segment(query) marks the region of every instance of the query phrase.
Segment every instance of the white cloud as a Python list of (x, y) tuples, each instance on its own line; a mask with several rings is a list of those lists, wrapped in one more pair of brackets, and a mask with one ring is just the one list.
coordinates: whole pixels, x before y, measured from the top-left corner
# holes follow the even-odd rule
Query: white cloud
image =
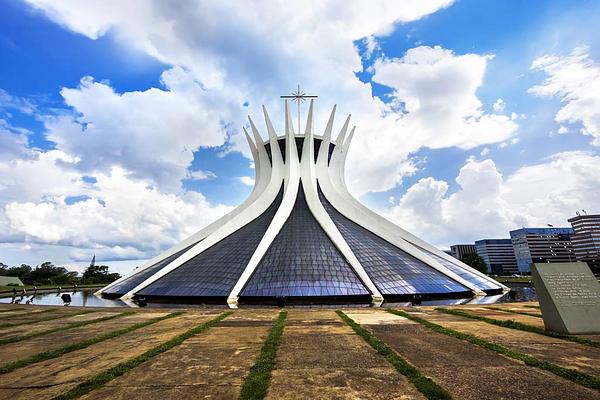
[(27, 150), (28, 139), (26, 130), (16, 128), (11, 125), (5, 120), (0, 118), (0, 161), (24, 158), (31, 156), (31, 151)]
[(499, 113), (500, 113), (504, 112), (506, 104), (503, 99), (500, 98), (499, 97), (493, 105), (493, 110)]
[(547, 55), (534, 59), (530, 69), (542, 71), (547, 75), (544, 82), (529, 89), (529, 92), (537, 96), (556, 97), (564, 104), (555, 115), (555, 121), (560, 124), (568, 124), (581, 123), (581, 133), (592, 136), (592, 145), (600, 146), (600, 64), (590, 58), (589, 49), (585, 46), (576, 47), (568, 56)]
[(504, 115), (483, 113), (481, 101), (476, 97), (476, 91), (482, 84), (487, 62), (493, 57), (474, 54), (456, 55), (450, 50), (439, 47), (420, 46), (409, 50), (401, 59), (379, 59), (373, 67), (375, 74), (372, 80), (390, 87), (394, 90), (393, 96), (396, 106), (401, 108), (403, 124), (406, 132), (419, 132), (419, 145), (435, 148), (455, 146), (468, 149), (484, 144), (500, 142), (508, 138), (516, 131), (517, 125)]
[(397, 206), (390, 208), (385, 215), (403, 227), (441, 246), (473, 241), (478, 239), (508, 237), (508, 231), (523, 226), (545, 226), (550, 223), (556, 226), (569, 226), (567, 218), (572, 217), (575, 211), (582, 208), (592, 210), (600, 207), (600, 193), (597, 189), (600, 184), (600, 156), (584, 152), (565, 152), (554, 155), (542, 163), (523, 167), (508, 177), (503, 177), (492, 160), (477, 161), (471, 158), (462, 168), (456, 180), (460, 189), (449, 195), (447, 182), (429, 178), (423, 178), (409, 188), (401, 198)]
[(488, 154), (489, 156), (490, 150), (488, 147), (485, 147), (481, 150), (480, 155), (483, 157), (487, 156)]
[(567, 127), (561, 125), (557, 131), (557, 132), (559, 135), (566, 134), (570, 131), (569, 130)]
[(194, 171), (188, 171), (187, 178), (186, 176), (187, 179), (198, 180), (204, 180), (213, 179), (217, 177), (216, 174), (210, 171), (196, 170)]
[(13, 201), (4, 206), (5, 229), (21, 236), (23, 241), (56, 245), (71, 246), (75, 248), (73, 255), (81, 253), (80, 249), (93, 249), (106, 258), (118, 259), (123, 257), (146, 258), (186, 237), (231, 209), (225, 206), (213, 206), (201, 194), (194, 192), (185, 192), (178, 195), (163, 193), (143, 181), (130, 179), (125, 171), (118, 167), (113, 167), (108, 174), (100, 173), (96, 175), (97, 182), (78, 193), (85, 193), (87, 198), (69, 205), (64, 195), (59, 195), (39, 201)]
[(199, 83), (192, 79), (190, 73), (179, 67), (175, 67), (161, 74), (161, 79), (166, 89), (152, 88), (144, 91), (117, 93), (106, 82), (97, 82), (91, 77), (82, 78), (79, 88), (64, 88), (60, 91), (66, 103), (74, 112), (44, 118), (48, 139), (56, 143), (57, 148), (78, 158), (76, 167), (83, 172), (100, 170), (107, 171), (115, 165), (119, 165), (132, 173), (137, 178), (152, 179), (153, 183), (170, 190), (178, 188), (193, 158), (193, 152), (201, 147), (219, 146), (225, 143), (226, 133), (220, 121), (231, 117), (227, 109), (228, 101), (202, 89)]
[[(65, 27), (93, 39), (107, 34), (125, 46), (133, 47), (171, 66), (161, 77), (163, 87), (119, 93), (107, 82), (85, 77), (77, 88), (65, 88), (60, 92), (71, 111), (45, 119), (48, 138), (57, 144), (57, 151), (20, 164), (34, 177), (34, 168), (48, 167), (47, 181), (10, 198), (3, 218), (13, 231), (33, 242), (63, 243), (77, 247), (72, 257), (83, 258), (78, 249), (95, 248), (114, 249), (114, 257), (134, 257), (154, 251), (183, 236), (181, 229), (194, 229), (208, 221), (198, 219), (201, 214), (211, 218), (224, 211), (221, 206), (209, 204), (200, 194), (181, 192), (180, 179), (203, 177), (199, 171), (189, 172), (194, 149), (229, 144), (229, 150), (240, 150), (249, 156), (243, 135), (236, 134), (247, 112), (259, 120), (261, 103), (267, 104), (277, 130), (283, 126), (282, 105), (278, 97), (303, 82), (306, 90), (319, 95), (316, 127), (323, 129), (331, 105), (338, 103), (339, 114), (353, 112), (353, 121), (358, 127), (348, 163), (348, 178), (355, 194), (390, 189), (418, 169), (410, 155), (423, 147), (439, 148), (457, 146), (465, 149), (510, 140), (518, 124), (504, 115), (485, 113), (476, 92), (481, 86), (490, 56), (474, 54), (458, 55), (444, 48), (421, 46), (410, 50), (400, 59), (381, 58), (374, 67), (375, 80), (394, 89), (394, 101), (391, 105), (373, 97), (371, 84), (361, 82), (354, 73), (363, 67), (354, 41), (366, 39), (367, 50), (377, 54), (377, 38), (392, 32), (395, 23), (413, 21), (450, 5), (452, 0), (359, 2), (335, 0), (283, 7), (278, 3), (263, 1), (242, 7), (232, 2), (186, 2), (185, 6), (157, 1), (108, 1), (88, 3), (63, 0), (29, 0), (28, 2)], [(140, 205), (140, 212), (125, 215), (131, 208), (127, 197), (143, 199), (153, 205)], [(65, 197), (85, 194), (89, 199), (67, 205)], [(82, 174), (94, 175), (99, 181), (92, 185), (82, 182)], [(91, 237), (90, 228), (107, 232), (105, 237)], [(17, 181), (21, 172), (11, 170), (6, 179)], [(160, 219), (148, 226), (150, 216)], [(241, 105), (249, 99), (247, 109)]]
[(254, 186), (255, 182), (255, 179), (249, 176), (241, 176), (236, 178), (239, 182), (245, 185), (252, 186)]
[[(433, 127), (420, 114), (407, 119), (376, 98), (372, 97), (370, 84), (361, 82), (354, 73), (362, 69), (361, 59), (354, 42), (367, 39), (369, 49), (375, 50), (376, 38), (391, 32), (395, 23), (413, 21), (450, 5), (450, 0), (412, 2), (408, 1), (382, 1), (367, 5), (357, 1), (344, 2), (337, 0), (313, 3), (309, 6), (293, 6), (285, 7), (266, 1), (240, 7), (236, 2), (188, 2), (184, 7), (168, 6), (161, 2), (129, 2), (124, 8), (109, 1), (85, 5), (78, 2), (31, 0), (30, 4), (44, 11), (50, 18), (75, 31), (94, 39), (108, 33), (122, 43), (136, 48), (168, 64), (184, 66), (207, 93), (221, 93), (220, 99), (234, 97), (240, 106), (246, 99), (252, 100), (246, 110), (239, 107), (227, 121), (234, 130), (243, 125), (243, 115), (247, 112), (260, 119), (260, 104), (268, 105), (277, 129), (282, 130), (282, 105), (278, 97), (295, 87), (297, 82), (303, 82), (306, 90), (319, 95), (316, 127), (323, 127), (331, 104), (338, 103), (340, 113), (353, 113), (353, 120), (358, 126), (354, 147), (369, 149), (360, 155), (354, 152), (349, 167), (349, 180), (354, 192), (361, 194), (367, 191), (388, 189), (398, 184), (406, 172), (412, 172), (409, 154), (417, 150), (424, 144), (437, 148), (448, 146), (471, 147), (500, 140), (517, 128), (503, 116), (479, 113), (474, 91), (480, 84), (488, 57), (474, 55), (456, 56), (438, 49), (431, 51), (441, 53), (448, 59), (429, 66), (435, 73), (429, 77), (421, 76), (422, 90), (437, 84), (444, 70), (449, 81), (461, 79), (463, 66), (471, 72), (469, 60), (482, 60), (473, 79), (460, 81), (477, 83), (465, 89), (470, 95), (455, 98), (456, 92), (446, 85), (441, 95), (435, 96), (430, 89), (420, 100), (446, 101), (446, 106), (434, 106), (454, 124), (445, 132), (432, 134)], [(242, 149), (248, 155), (242, 134), (231, 136), (232, 149)], [(427, 69), (431, 59), (415, 60), (414, 70)], [(407, 59), (425, 52), (421, 49), (408, 52)], [(385, 152), (376, 148), (373, 139), (376, 135)], [(457, 101), (458, 111), (443, 110)], [(443, 66), (455, 63), (449, 70)], [(461, 100), (466, 100), (468, 112)], [(218, 107), (216, 100), (210, 107)]]

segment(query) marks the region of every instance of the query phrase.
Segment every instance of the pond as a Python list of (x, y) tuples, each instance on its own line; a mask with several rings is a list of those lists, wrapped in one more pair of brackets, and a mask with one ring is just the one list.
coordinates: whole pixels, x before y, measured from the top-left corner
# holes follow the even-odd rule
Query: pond
[[(34, 297), (31, 293), (25, 296), (17, 295), (15, 298), (11, 297), (4, 297), (0, 298), (0, 303), (8, 303), (61, 306), (65, 304), (62, 298), (63, 294), (70, 294), (71, 301), (69, 305), (73, 306), (96, 307), (127, 307), (131, 305), (117, 299), (108, 299), (93, 295), (96, 289), (83, 289), (75, 291), (49, 292), (37, 293)], [(421, 305), (428, 305), (432, 306), (443, 305), (478, 304), (488, 304), (508, 302), (531, 301), (537, 300), (533, 286), (520, 285), (516, 285), (510, 288), (513, 290), (512, 294), (507, 293), (502, 295), (497, 295), (474, 298), (455, 299), (427, 300), (422, 301)], [(202, 305), (194, 304), (153, 303), (149, 302), (147, 306), (152, 308), (177, 307), (202, 307)], [(400, 303), (383, 303), (385, 307), (404, 306), (410, 306), (411, 302), (404, 302)], [(340, 307), (332, 305), (327, 308)], [(362, 305), (355, 305), (359, 307)]]

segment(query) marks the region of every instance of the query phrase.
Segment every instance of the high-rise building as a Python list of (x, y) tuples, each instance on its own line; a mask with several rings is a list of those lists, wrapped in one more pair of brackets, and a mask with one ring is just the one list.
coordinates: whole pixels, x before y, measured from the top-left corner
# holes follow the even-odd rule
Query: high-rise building
[(473, 244), (458, 244), (456, 245), (451, 245), (450, 250), (452, 256), (457, 259), (460, 260), (467, 254), (474, 253), (476, 253), (475, 245)]
[(125, 276), (99, 291), (102, 295), (127, 299), (143, 298), (147, 300), (186, 302), (219, 302), (236, 308), (239, 303), (253, 304), (291, 302), (308, 304), (340, 302), (381, 304), (383, 300), (426, 298), (455, 297), (499, 293), (508, 288), (493, 279), (452, 257), (368, 209), (347, 191), (344, 174), (345, 159), (355, 129), (349, 129), (347, 118), (336, 140), (331, 138), (335, 107), (323, 133), (317, 136), (314, 131), (312, 100), (304, 134), (295, 134), (287, 100), (285, 106), (285, 134), (278, 135), (264, 109), (268, 139), (263, 139), (255, 124), (250, 120), (251, 135), (246, 135), (256, 168), (256, 180), (254, 189), (247, 200), (228, 214)]
[(555, 262), (568, 262), (576, 260), (571, 240), (571, 236), (575, 233), (572, 228), (562, 227), (558, 228), (552, 227), (546, 228), (526, 228), (510, 231), (511, 238), (519, 272), (530, 273), (532, 263)]
[(512, 241), (511, 239), (483, 239), (475, 242), (476, 253), (483, 258), (488, 268), (488, 273), (491, 273), (499, 275), (507, 275), (519, 272)]
[(600, 214), (596, 214), (594, 215), (581, 215), (568, 219), (572, 226), (574, 231), (574, 235), (572, 235), (571, 240), (574, 248), (575, 256), (578, 261), (582, 261), (594, 266), (600, 264)]

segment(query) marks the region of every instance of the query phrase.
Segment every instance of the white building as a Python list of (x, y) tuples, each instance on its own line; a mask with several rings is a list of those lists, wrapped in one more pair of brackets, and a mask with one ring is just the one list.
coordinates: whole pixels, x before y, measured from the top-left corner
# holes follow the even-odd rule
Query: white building
[(254, 189), (247, 200), (232, 212), (136, 269), (131, 273), (99, 291), (102, 295), (127, 299), (141, 298), (166, 300), (227, 303), (234, 308), (239, 303), (270, 303), (284, 298), (289, 302), (312, 303), (372, 303), (379, 306), (384, 300), (412, 299), (416, 294), (422, 298), (463, 297), (501, 292), (507, 288), (366, 208), (347, 191), (344, 174), (346, 157), (355, 129), (349, 129), (349, 116), (334, 141), (332, 136), (335, 106), (322, 135), (316, 135), (313, 124), (313, 102), (311, 102), (304, 134), (296, 134), (286, 99), (285, 134), (278, 135), (264, 109), (267, 139), (263, 139), (254, 123), (250, 120), (251, 135), (246, 134), (256, 165), (256, 181)]

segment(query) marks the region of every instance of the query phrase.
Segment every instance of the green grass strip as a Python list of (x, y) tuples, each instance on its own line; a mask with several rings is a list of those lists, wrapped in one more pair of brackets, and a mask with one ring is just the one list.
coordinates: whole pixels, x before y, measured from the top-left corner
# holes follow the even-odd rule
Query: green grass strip
[(232, 312), (228, 311), (181, 334), (147, 351), (140, 355), (118, 364), (115, 366), (92, 377), (73, 388), (53, 398), (53, 400), (59, 400), (76, 399), (100, 387), (131, 370), (150, 359), (158, 355), (167, 351), (199, 333), (208, 329), (220, 321), (232, 314)]
[(543, 361), (526, 354), (511, 350), (501, 345), (487, 341), (476, 336), (453, 330), (399, 310), (387, 309), (390, 313), (404, 317), (421, 324), (436, 332), (461, 339), (506, 356), (521, 361), (527, 365), (539, 368), (547, 371), (585, 387), (598, 390), (600, 389), (600, 378), (595, 377), (590, 375), (573, 369), (565, 368), (549, 362)]
[(600, 348), (600, 342), (562, 333), (547, 331), (543, 328), (511, 320), (500, 320), (474, 314), (461, 310), (442, 308), (435, 308), (435, 310), (448, 314), (454, 315), (477, 320), (496, 325), (501, 327), (519, 330), (539, 334), (550, 337), (557, 338), (585, 345), (593, 347)]
[(28, 339), (34, 337), (48, 334), (66, 330), (83, 326), (90, 324), (109, 320), (115, 318), (132, 314), (135, 312), (129, 311), (123, 313), (107, 316), (91, 320), (78, 322), (60, 326), (43, 331), (38, 332), (34, 332), (20, 336), (12, 337), (4, 339), (0, 339), (0, 345), (3, 345), (20, 341)]
[(254, 365), (250, 370), (244, 381), (239, 398), (243, 400), (256, 400), (265, 398), (271, 379), (272, 371), (275, 367), (275, 359), (278, 346), (284, 329), (287, 316), (287, 311), (281, 311), (268, 336)]
[(498, 307), (486, 306), (488, 307), (484, 307), (484, 308), (492, 310), (504, 312), (509, 313), (522, 315), (540, 318), (542, 318), (543, 317), (539, 314), (535, 314), (519, 311), (511, 310)]
[(432, 380), (424, 375), (415, 367), (402, 358), (390, 347), (367, 330), (361, 326), (341, 311), (338, 310), (337, 313), (351, 328), (380, 354), (384, 356), (387, 361), (399, 372), (403, 375), (428, 399), (444, 400), (445, 399), (452, 399), (451, 394)]
[[(30, 357), (1, 365), (0, 366), (0, 374), (5, 374), (19, 368), (43, 361), (58, 357), (67, 353), (85, 348), (103, 341), (114, 338), (161, 321), (181, 315), (184, 312), (175, 312), (167, 315), (151, 319), (147, 321), (141, 322), (125, 328), (99, 335), (90, 339), (70, 345), (65, 346), (60, 348), (39, 353)], [(109, 317), (110, 319), (136, 313), (132, 311)]]
[[(19, 326), (28, 325), (47, 321), (70, 317), (74, 316), (87, 314), (91, 313), (98, 312), (98, 310), (90, 310), (86, 311), (83, 311), (75, 313), (55, 316), (40, 319), (32, 321), (18, 323), (10, 324), (0, 324), (0, 328), (5, 328)], [(38, 314), (48, 312), (47, 310), (41, 312), (33, 314)]]

